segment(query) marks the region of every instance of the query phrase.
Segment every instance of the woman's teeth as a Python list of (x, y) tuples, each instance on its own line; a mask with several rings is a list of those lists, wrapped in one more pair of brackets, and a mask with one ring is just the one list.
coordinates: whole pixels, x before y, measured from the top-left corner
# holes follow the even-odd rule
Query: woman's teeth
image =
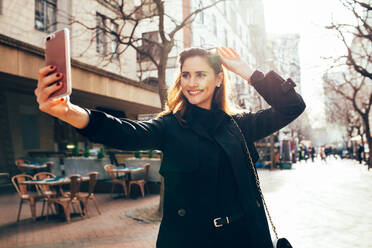
[(202, 92), (202, 90), (197, 90), (199, 91), (188, 91), (190, 95), (196, 95)]

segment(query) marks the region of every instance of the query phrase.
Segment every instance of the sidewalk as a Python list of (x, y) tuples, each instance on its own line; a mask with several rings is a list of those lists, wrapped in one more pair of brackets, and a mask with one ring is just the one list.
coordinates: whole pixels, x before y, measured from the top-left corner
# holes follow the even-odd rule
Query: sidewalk
[[(22, 208), (21, 220), (18, 224), (16, 221), (19, 201), (17, 195), (4, 195), (0, 196), (0, 248), (14, 247), (31, 248), (93, 247), (134, 248), (155, 247), (155, 245), (159, 224), (146, 224), (132, 219), (125, 216), (125, 210), (142, 206), (146, 206), (158, 203), (159, 199), (159, 195), (152, 195), (137, 199), (111, 198), (109, 194), (98, 194), (97, 199), (101, 213), (99, 216), (93, 204), (90, 207), (90, 218), (83, 219), (78, 215), (74, 215), (71, 219), (71, 223), (69, 224), (62, 220), (51, 218), (47, 224), (44, 218), (38, 218), (36, 222), (32, 222), (29, 205), (25, 203)], [(37, 214), (41, 214), (42, 203), (39, 203), (37, 207)]]
[[(295, 164), (291, 170), (259, 170), (260, 177), (263, 191), (274, 222), (277, 228), (279, 235), (288, 238), (294, 247), (305, 248), (372, 248), (372, 171), (352, 160), (338, 160), (330, 159), (326, 164), (319, 161), (313, 163), (309, 161)], [(156, 204), (159, 199), (158, 195), (147, 196), (143, 199), (112, 199), (109, 194), (98, 194), (98, 202), (102, 215), (98, 215), (92, 206), (91, 211), (91, 218), (82, 219), (78, 216), (73, 216), (71, 224), (67, 224), (63, 221), (53, 219), (48, 223), (40, 217), (34, 224), (31, 220), (29, 205), (24, 204), (20, 222), (16, 224), (16, 219), (18, 207), (18, 199), (16, 195), (0, 195), (0, 247), (44, 248), (75, 247), (153, 248), (155, 245), (159, 224), (147, 224), (133, 220), (125, 216), (125, 211), (132, 208)], [(38, 216), (41, 211), (41, 203), (38, 207)]]

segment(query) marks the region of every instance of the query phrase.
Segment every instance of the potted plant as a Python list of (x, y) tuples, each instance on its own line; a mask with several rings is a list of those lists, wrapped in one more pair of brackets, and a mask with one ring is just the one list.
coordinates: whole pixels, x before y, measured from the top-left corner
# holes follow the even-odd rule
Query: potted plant
[(134, 153), (134, 157), (138, 159), (141, 159), (141, 152), (139, 151), (135, 151)]
[(105, 153), (104, 147), (101, 147), (98, 152), (97, 155), (97, 159), (100, 160), (105, 157), (106, 154)]

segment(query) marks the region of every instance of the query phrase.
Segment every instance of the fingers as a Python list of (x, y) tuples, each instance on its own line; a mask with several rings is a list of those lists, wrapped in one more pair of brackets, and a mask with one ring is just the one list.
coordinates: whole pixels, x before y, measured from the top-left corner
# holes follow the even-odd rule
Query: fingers
[(48, 100), (51, 95), (52, 94), (58, 90), (62, 87), (62, 83), (61, 82), (57, 82), (59, 83), (53, 84), (44, 88), (39, 88), (35, 90), (35, 94), (37, 97), (37, 102), (41, 104), (42, 103)]
[(226, 57), (224, 58), (232, 59), (239, 58), (239, 57), (238, 53), (232, 48), (221, 47), (217, 48), (217, 49), (221, 56)]
[(39, 77), (39, 80), (47, 75), (52, 72), (56, 70), (56, 66), (52, 65), (47, 65), (49, 66), (46, 66), (40, 69), (38, 73)]
[(223, 47), (219, 47), (218, 49), (217, 47), (217, 50), (219, 54), (222, 58), (230, 58), (230, 56), (226, 51)]
[(235, 57), (239, 58), (240, 56), (239, 55), (234, 48), (230, 48), (230, 50)]
[(62, 73), (53, 73), (47, 76), (44, 76), (40, 79), (38, 83), (38, 87), (43, 88), (48, 86), (56, 82), (57, 81), (62, 79), (63, 77)]

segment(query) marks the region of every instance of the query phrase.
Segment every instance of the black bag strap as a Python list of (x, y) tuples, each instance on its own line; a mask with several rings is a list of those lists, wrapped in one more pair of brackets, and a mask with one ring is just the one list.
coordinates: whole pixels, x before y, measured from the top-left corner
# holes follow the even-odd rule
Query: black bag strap
[(273, 231), (275, 235), (277, 240), (279, 239), (278, 236), (275, 225), (274, 225), (270, 214), (261, 189), (259, 179), (256, 171), (254, 165), (253, 161), (244, 136), (240, 128), (232, 116), (231, 118), (232, 120), (235, 126), (236, 126), (240, 133), (243, 141), (245, 145), (246, 151), (250, 160), (250, 164), (251, 164), (254, 175), (255, 175), (256, 183), (258, 189), (264, 205), (266, 213), (269, 219)]

